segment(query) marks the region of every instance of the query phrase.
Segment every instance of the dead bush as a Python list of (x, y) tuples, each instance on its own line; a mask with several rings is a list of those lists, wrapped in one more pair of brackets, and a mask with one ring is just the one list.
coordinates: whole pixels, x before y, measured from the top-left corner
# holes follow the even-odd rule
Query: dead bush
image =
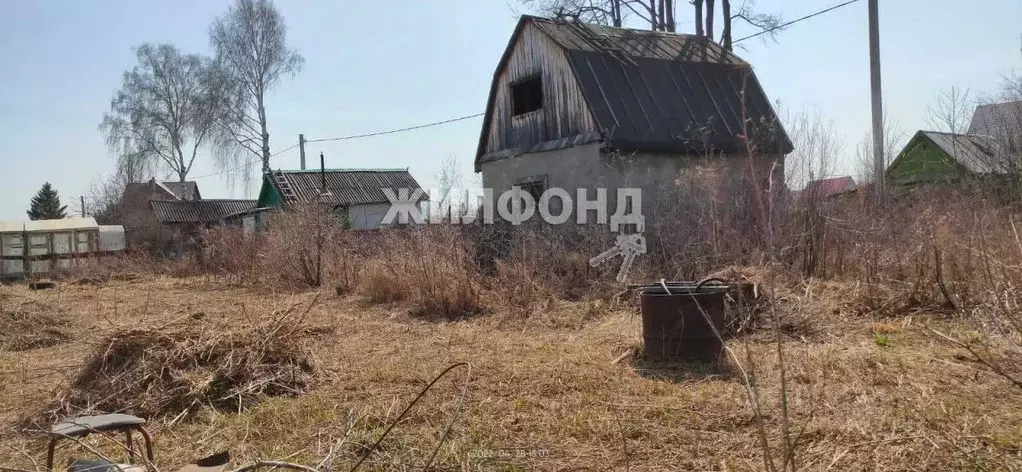
[(263, 236), (265, 240), (261, 247), (259, 255), (261, 265), (259, 270), (265, 275), (269, 275), (275, 283), (294, 288), (318, 287), (324, 282), (325, 266), (331, 244), (344, 229), (344, 222), (339, 215), (328, 208), (313, 204), (297, 206), (271, 214), (267, 221), (268, 230)]
[(367, 263), (363, 271), (359, 287), (360, 291), (368, 297), (369, 301), (376, 303), (391, 303), (406, 299), (408, 295), (408, 279), (400, 274), (395, 268), (383, 261), (374, 260)]
[(296, 305), (250, 327), (204, 325), (188, 322), (164, 328), (122, 330), (107, 336), (86, 361), (54, 408), (49, 411), (53, 417), (92, 412), (126, 412), (146, 417), (185, 415), (206, 407), (227, 411), (237, 411), (248, 407), (267, 397), (301, 394), (312, 386), (317, 371), (306, 343), (317, 331), (306, 326)]

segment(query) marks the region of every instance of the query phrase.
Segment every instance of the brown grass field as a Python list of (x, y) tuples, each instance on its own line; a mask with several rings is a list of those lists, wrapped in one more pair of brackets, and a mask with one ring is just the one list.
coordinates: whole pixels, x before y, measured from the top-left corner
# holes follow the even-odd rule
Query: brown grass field
[[(338, 295), (332, 290), (279, 293), (217, 282), (205, 277), (177, 278), (159, 277), (86, 284), (61, 283), (56, 290), (30, 291), (24, 284), (0, 286), (0, 301), (6, 317), (57, 333), (30, 346), (0, 346), (0, 465), (25, 470), (42, 468), (46, 436), (25, 425), (57, 406), (90, 354), (118, 329), (181, 326), (213, 330), (241, 329), (298, 303), (313, 336), (307, 338), (319, 377), (306, 393), (271, 397), (240, 410), (197, 408), (195, 414), (149, 418), (160, 470), (173, 470), (192, 459), (230, 449), (235, 466), (254, 459), (283, 460), (316, 467), (328, 456), (332, 470), (347, 470), (434, 376), (455, 362), (471, 363), (469, 391), (459, 415), (433, 466), (435, 470), (764, 470), (759, 424), (765, 430), (773, 460), (780, 464), (783, 425), (788, 418), (793, 464), (803, 470), (1022, 470), (1022, 391), (928, 329), (963, 336), (977, 328), (970, 319), (914, 310), (882, 319), (861, 315), (852, 303), (854, 287), (819, 282), (790, 284), (776, 294), (783, 301), (782, 338), (789, 415), (782, 414), (780, 373), (773, 329), (728, 342), (741, 364), (728, 359), (716, 366), (652, 365), (623, 354), (641, 345), (641, 323), (634, 304), (605, 301), (551, 302), (527, 315), (493, 312), (459, 321), (430, 321), (414, 315), (402, 304), (372, 304), (362, 295)], [(396, 427), (360, 470), (420, 470), (456, 409), (466, 370), (456, 370), (437, 384)], [(756, 422), (740, 371), (748, 372), (760, 394), (764, 421)], [(16, 323), (4, 325), (3, 342), (18, 336)]]

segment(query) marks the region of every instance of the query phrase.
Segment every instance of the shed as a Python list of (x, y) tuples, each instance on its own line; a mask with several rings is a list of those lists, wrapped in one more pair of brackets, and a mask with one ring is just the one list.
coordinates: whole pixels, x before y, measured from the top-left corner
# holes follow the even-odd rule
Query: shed
[[(382, 220), (390, 208), (391, 202), (387, 194), (388, 190), (399, 196), (403, 188), (410, 196), (422, 188), (406, 169), (323, 169), (319, 170), (279, 170), (265, 174), (256, 209), (279, 208), (302, 203), (316, 203), (328, 206), (344, 216), (353, 229), (374, 229), (385, 225)], [(418, 202), (429, 200), (424, 191)], [(264, 213), (260, 212), (251, 216), (258, 219)]]
[(106, 254), (123, 252), (123, 226), (104, 226), (103, 231), (93, 218), (66, 218), (62, 219), (0, 222), (0, 274), (0, 278), (15, 278), (27, 275), (36, 275), (65, 270), (88, 263), (91, 258)]

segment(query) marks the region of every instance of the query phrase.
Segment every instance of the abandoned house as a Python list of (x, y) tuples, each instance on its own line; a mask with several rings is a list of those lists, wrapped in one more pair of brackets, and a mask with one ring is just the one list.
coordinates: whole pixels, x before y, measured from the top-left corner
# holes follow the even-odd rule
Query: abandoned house
[(946, 133), (933, 131), (918, 131), (910, 140), (888, 167), (886, 173), (889, 181), (896, 184), (905, 185), (927, 182), (955, 182), (967, 177), (978, 177), (1002, 175), (1010, 172), (1011, 159), (1007, 159), (1004, 147), (998, 139), (987, 135)]
[[(253, 228), (262, 226), (264, 211), (306, 203), (316, 203), (329, 206), (353, 229), (376, 229), (386, 225), (382, 221), (392, 204), (384, 189), (390, 189), (399, 197), (402, 188), (407, 190), (409, 196), (421, 188), (407, 169), (321, 169), (317, 170), (279, 170), (265, 174), (255, 209), (242, 216), (242, 225), (249, 233)], [(424, 191), (418, 202), (427, 200)]]
[(197, 236), (203, 229), (222, 224), (229, 215), (251, 209), (255, 204), (255, 200), (215, 199), (202, 199), (196, 182), (162, 182), (152, 179), (146, 182), (127, 184), (120, 200), (102, 216), (103, 220), (124, 226), (125, 236), (128, 246), (136, 248), (144, 245), (153, 249), (165, 249), (180, 245)]
[[(783, 185), (783, 160), (793, 147), (749, 64), (706, 37), (603, 26), (525, 16), (519, 20), (493, 76), (475, 160), (475, 171), (482, 174), (483, 186), (498, 194), (515, 186), (539, 196), (545, 189), (559, 187), (575, 198), (579, 189), (586, 189), (588, 201), (595, 200), (595, 188), (607, 188), (607, 204), (613, 208), (616, 188), (639, 188), (642, 192), (642, 211), (649, 225), (657, 202), (687, 169), (706, 165), (737, 182), (752, 168), (763, 184)], [(747, 192), (751, 186), (740, 184)]]

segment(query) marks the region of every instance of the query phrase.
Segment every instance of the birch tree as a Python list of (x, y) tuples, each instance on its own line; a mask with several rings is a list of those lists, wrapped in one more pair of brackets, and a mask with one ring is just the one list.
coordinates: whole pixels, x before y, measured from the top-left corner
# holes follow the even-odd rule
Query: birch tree
[(209, 141), (214, 125), (213, 115), (219, 99), (210, 82), (210, 61), (198, 55), (181, 53), (176, 47), (168, 44), (155, 45), (144, 44), (134, 49), (138, 63), (131, 70), (124, 73), (121, 88), (114, 95), (108, 112), (104, 116), (99, 128), (105, 133), (108, 145), (121, 159), (127, 148), (138, 164), (149, 162), (171, 170), (180, 181), (185, 181), (202, 147)]
[(216, 19), (210, 29), (210, 44), (214, 51), (218, 83), (225, 92), (226, 99), (217, 114), (218, 141), (225, 149), (236, 150), (260, 158), (264, 172), (269, 171), (270, 146), (265, 99), (268, 93), (285, 77), (293, 76), (301, 70), (304, 60), (300, 54), (287, 46), (285, 21), (270, 0), (236, 0), (226, 14)]

